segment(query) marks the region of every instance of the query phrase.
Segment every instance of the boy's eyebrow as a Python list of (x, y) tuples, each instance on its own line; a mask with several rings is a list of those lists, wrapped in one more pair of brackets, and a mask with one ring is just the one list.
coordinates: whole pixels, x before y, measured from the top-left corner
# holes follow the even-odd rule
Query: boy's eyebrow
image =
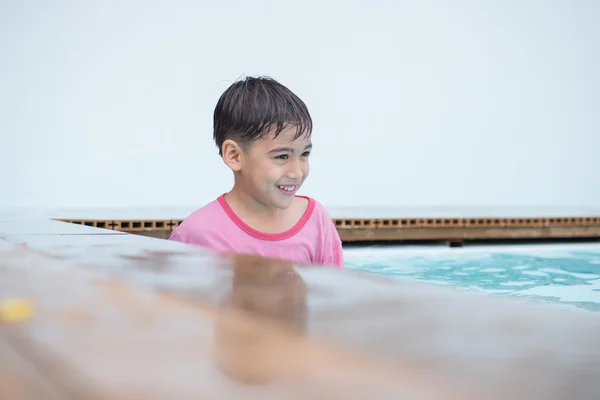
[[(294, 149), (293, 148), (285, 147), (278, 147), (268, 152), (268, 154), (283, 152), (289, 152), (293, 153), (294, 151)], [(303, 151), (311, 150), (312, 148), (312, 144), (310, 144), (305, 147)]]

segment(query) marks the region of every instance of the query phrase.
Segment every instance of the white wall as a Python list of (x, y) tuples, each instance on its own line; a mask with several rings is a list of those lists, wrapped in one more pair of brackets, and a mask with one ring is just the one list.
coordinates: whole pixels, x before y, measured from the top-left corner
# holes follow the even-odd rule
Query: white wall
[(212, 143), (212, 112), (218, 97), (231, 81), (242, 75), (264, 74), (273, 76), (299, 94), (307, 102), (315, 121), (312, 173), (303, 191), (330, 206), (395, 205), (600, 205), (600, 1), (525, 0), (303, 1), (192, 1), (38, 1), (0, 0), (0, 206), (64, 207), (81, 206), (199, 206), (230, 188), (232, 179)]

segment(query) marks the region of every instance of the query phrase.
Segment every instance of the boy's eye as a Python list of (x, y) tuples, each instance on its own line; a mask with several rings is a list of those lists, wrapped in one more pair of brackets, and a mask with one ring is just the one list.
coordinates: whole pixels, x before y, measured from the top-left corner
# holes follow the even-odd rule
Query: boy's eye
[[(285, 160), (289, 159), (290, 155), (288, 154), (281, 154), (276, 156), (275, 155), (275, 159)], [(301, 154), (302, 157), (307, 157), (310, 155), (310, 151), (307, 151)]]

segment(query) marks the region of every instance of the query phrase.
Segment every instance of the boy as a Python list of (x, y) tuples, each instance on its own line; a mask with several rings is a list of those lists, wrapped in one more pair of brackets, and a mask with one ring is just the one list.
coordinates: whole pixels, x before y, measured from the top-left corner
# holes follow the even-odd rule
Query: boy
[(172, 232), (170, 239), (187, 243), (200, 245), (221, 253), (251, 254), (292, 261), (301, 264), (316, 264), (344, 268), (341, 241), (333, 223), (322, 205), (309, 197), (295, 195), (309, 174), (309, 156), (311, 149), (312, 120), (305, 103), (287, 88), (271, 78), (261, 77), (250, 77), (233, 84), (222, 94), (214, 110), (214, 139), (223, 161), (234, 173), (234, 185), (232, 189), (190, 215)]

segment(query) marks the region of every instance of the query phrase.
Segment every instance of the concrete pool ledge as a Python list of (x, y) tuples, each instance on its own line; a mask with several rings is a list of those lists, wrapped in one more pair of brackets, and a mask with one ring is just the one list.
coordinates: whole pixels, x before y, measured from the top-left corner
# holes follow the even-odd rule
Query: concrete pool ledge
[(521, 302), (397, 279), (389, 279), (320, 267), (308, 267), (254, 257), (215, 257), (200, 249), (173, 242), (125, 234), (60, 234), (59, 226), (51, 225), (7, 235), (0, 242), (0, 298), (23, 297), (33, 302), (36, 311), (30, 319), (15, 323), (0, 323), (0, 398), (135, 399), (242, 398), (340, 398), (499, 399), (600, 399), (600, 314)]

